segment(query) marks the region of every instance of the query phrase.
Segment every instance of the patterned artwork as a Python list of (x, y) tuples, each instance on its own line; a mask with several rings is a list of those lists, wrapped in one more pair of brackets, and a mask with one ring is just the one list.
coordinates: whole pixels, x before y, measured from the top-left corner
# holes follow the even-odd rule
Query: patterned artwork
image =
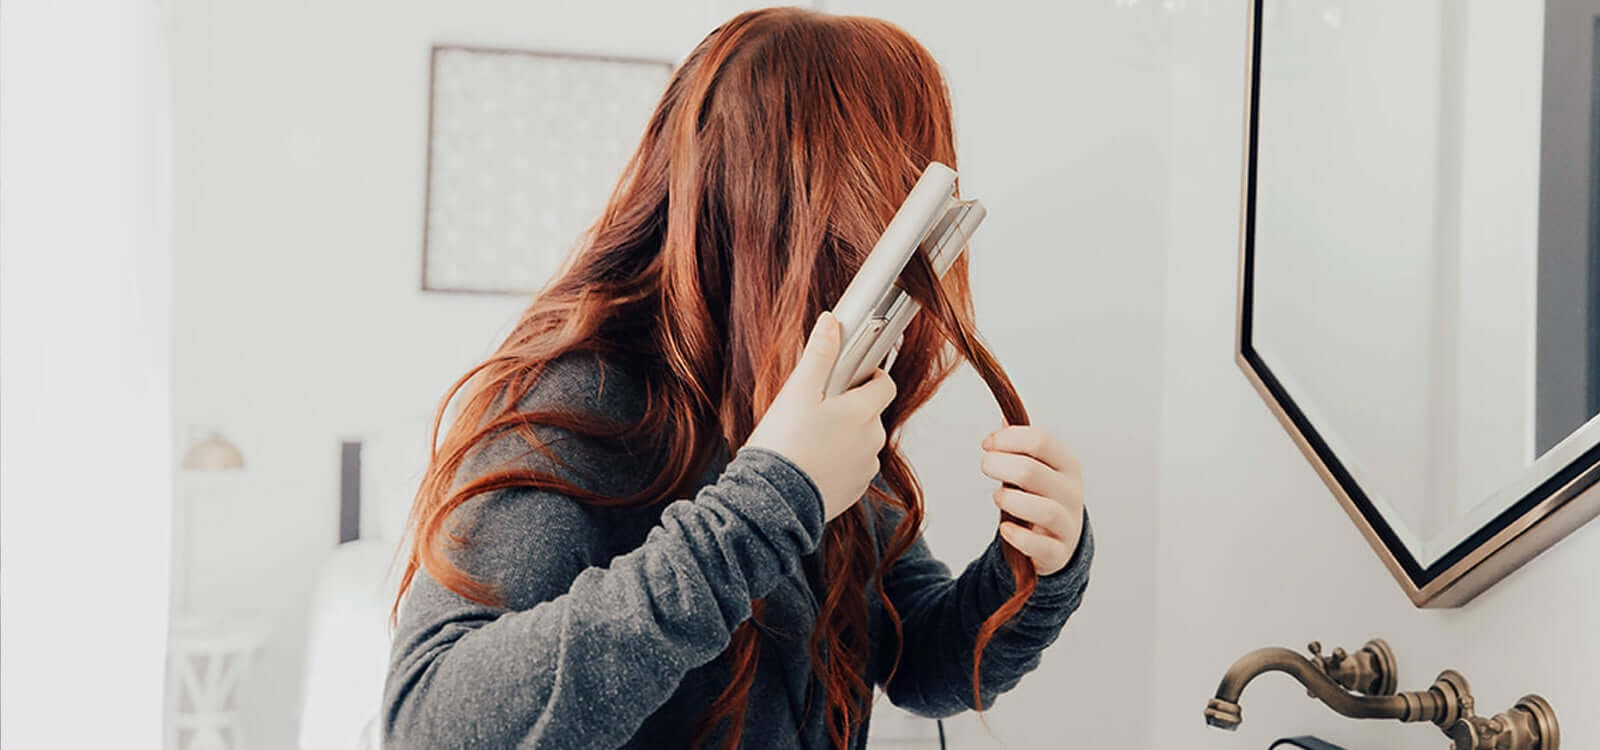
[(663, 62), (454, 47), (433, 48), (423, 282), (424, 290), (525, 294), (541, 288), (597, 216), (639, 138), (672, 70)]

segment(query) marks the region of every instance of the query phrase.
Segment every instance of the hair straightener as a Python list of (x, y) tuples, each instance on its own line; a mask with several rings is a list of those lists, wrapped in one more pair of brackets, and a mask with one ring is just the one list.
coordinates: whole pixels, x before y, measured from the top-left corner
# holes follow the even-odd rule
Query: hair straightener
[(987, 213), (977, 200), (962, 200), (955, 198), (956, 171), (945, 165), (934, 161), (929, 164), (832, 310), (842, 327), (843, 345), (828, 379), (825, 394), (836, 395), (867, 380), (876, 367), (891, 367), (902, 334), (921, 306), (895, 283), (915, 252), (925, 252), (936, 274), (941, 278), (965, 249), (969, 240)]

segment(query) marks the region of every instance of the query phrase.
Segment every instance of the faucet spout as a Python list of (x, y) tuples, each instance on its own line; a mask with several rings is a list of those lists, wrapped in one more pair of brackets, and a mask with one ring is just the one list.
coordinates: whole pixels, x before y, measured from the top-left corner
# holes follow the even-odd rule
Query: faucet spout
[[(1243, 719), (1239, 701), (1245, 687), (1258, 676), (1270, 672), (1281, 672), (1295, 679), (1313, 696), (1340, 714), (1353, 718), (1376, 718), (1409, 721), (1432, 720), (1437, 699), (1428, 691), (1419, 691), (1425, 694), (1373, 695), (1352, 692), (1330, 675), (1326, 662), (1313, 660), (1286, 648), (1262, 648), (1244, 655), (1226, 672), (1205, 712), (1208, 724), (1228, 730), (1236, 729)], [(1392, 666), (1388, 674), (1376, 674), (1363, 684), (1352, 686), (1367, 690), (1372, 684), (1392, 683)], [(1340, 663), (1346, 658), (1341, 650), (1337, 653)]]

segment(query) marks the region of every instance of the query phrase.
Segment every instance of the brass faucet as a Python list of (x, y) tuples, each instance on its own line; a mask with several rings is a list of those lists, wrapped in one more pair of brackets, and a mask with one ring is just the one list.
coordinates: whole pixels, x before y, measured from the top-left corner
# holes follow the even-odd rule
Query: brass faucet
[(1453, 742), (1452, 750), (1559, 750), (1559, 727), (1551, 705), (1538, 695), (1526, 695), (1511, 709), (1490, 718), (1476, 717), (1473, 699), (1466, 678), (1452, 670), (1446, 670), (1425, 690), (1395, 693), (1397, 668), (1392, 651), (1383, 640), (1373, 639), (1352, 655), (1339, 648), (1325, 657), (1318, 642), (1310, 644), (1310, 659), (1286, 648), (1262, 648), (1244, 655), (1228, 670), (1204, 713), (1208, 724), (1231, 731), (1243, 721), (1239, 701), (1244, 687), (1258, 675), (1274, 671), (1288, 674), (1306, 688), (1309, 694), (1342, 715), (1354, 718), (1392, 719), (1404, 722), (1432, 722)]

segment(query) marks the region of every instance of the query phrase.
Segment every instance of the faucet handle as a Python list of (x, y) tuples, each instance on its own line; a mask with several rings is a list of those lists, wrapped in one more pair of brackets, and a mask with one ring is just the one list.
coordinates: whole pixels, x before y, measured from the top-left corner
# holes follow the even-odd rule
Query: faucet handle
[[(1312, 641), (1307, 647), (1312, 657), (1311, 662), (1314, 667), (1337, 682), (1343, 682), (1338, 678), (1340, 667), (1348, 657), (1348, 653), (1342, 648), (1335, 648), (1331, 654), (1326, 656), (1322, 655), (1322, 644), (1318, 641)], [(1344, 685), (1348, 689), (1352, 689), (1350, 685)]]
[(1311, 655), (1310, 661), (1313, 667), (1345, 689), (1362, 695), (1389, 695), (1394, 693), (1396, 684), (1395, 663), (1386, 643), (1377, 639), (1368, 642), (1353, 655), (1342, 648), (1335, 648), (1331, 654), (1323, 655), (1321, 642), (1313, 641), (1307, 647)]
[(1536, 733), (1527, 731), (1523, 726), (1511, 724), (1501, 716), (1486, 718), (1475, 716), (1465, 716), (1446, 729), (1446, 733), (1453, 743), (1452, 750), (1495, 750), (1499, 748), (1539, 748), (1540, 738)]
[[(1321, 673), (1333, 679), (1336, 683), (1339, 682), (1330, 672), (1326, 657), (1322, 656), (1322, 646), (1320, 641), (1313, 641), (1308, 644), (1307, 649), (1311, 655), (1310, 662), (1311, 666)], [(1307, 695), (1313, 698), (1317, 697), (1314, 691), (1307, 688)]]
[(1478, 750), (1482, 747), (1481, 740), (1476, 726), (1469, 719), (1460, 719), (1446, 730), (1446, 734), (1452, 742), (1452, 750)]

